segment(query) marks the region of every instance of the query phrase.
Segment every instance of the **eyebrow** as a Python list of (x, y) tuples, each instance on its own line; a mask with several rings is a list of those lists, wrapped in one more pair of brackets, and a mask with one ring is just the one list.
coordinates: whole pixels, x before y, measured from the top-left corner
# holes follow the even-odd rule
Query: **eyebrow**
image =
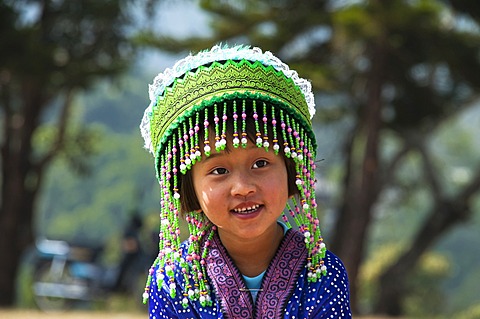
[(213, 154), (213, 152), (208, 156), (204, 156), (206, 157), (202, 158), (202, 161), (205, 162), (211, 159), (217, 158), (221, 156), (224, 156), (225, 155), (224, 151), (220, 151), (220, 152), (215, 151)]

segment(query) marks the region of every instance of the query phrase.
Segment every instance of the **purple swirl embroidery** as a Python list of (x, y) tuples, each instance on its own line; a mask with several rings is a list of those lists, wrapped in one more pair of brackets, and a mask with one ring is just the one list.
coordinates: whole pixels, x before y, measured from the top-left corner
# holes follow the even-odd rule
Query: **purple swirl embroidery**
[(225, 318), (235, 319), (240, 318), (281, 318), (287, 301), (294, 288), (299, 275), (306, 262), (307, 252), (302, 235), (297, 231), (289, 230), (282, 241), (277, 252), (265, 274), (262, 284), (262, 289), (257, 296), (257, 301), (254, 312), (253, 300), (250, 293), (247, 289), (238, 268), (234, 264), (216, 234), (211, 243), (207, 264), (207, 271), (217, 296), (220, 301)]
[(211, 243), (207, 264), (207, 271), (215, 290), (217, 296), (221, 303), (225, 318), (252, 318), (253, 308), (250, 293), (247, 291), (241, 291), (242, 288), (246, 288), (244, 283), (238, 270), (234, 265), (216, 234)]
[(256, 314), (255, 318), (281, 318), (284, 308), (286, 302), (293, 290), (299, 274), (303, 268), (306, 262), (307, 252), (302, 236), (298, 231), (290, 230), (285, 236), (277, 253), (273, 259), (266, 273), (262, 283), (262, 290), (257, 297)]

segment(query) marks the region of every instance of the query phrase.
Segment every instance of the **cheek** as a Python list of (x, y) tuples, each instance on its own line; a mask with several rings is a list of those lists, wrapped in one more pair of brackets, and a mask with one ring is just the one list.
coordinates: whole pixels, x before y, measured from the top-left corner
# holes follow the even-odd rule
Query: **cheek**
[(222, 192), (222, 188), (216, 187), (216, 188), (206, 185), (199, 183), (196, 193), (201, 207), (204, 212), (207, 211), (213, 210), (219, 207), (224, 201), (220, 200), (221, 196), (225, 196)]

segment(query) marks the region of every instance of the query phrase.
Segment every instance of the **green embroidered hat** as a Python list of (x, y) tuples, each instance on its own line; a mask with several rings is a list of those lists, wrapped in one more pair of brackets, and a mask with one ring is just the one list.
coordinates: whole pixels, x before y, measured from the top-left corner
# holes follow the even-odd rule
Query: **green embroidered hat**
[[(150, 270), (144, 295), (144, 303), (148, 299), (151, 280), (156, 270), (156, 285), (166, 285), (173, 299), (179, 290), (182, 294), (182, 304), (186, 307), (190, 301), (198, 301), (204, 306), (211, 305), (211, 291), (208, 284), (205, 266), (209, 243), (217, 228), (199, 211), (184, 211), (181, 201), (181, 178), (198, 160), (225, 149), (230, 137), (232, 147), (246, 147), (247, 143), (252, 143), (290, 159), (295, 165), (295, 186), (298, 194), (291, 199), (282, 215), (283, 222), (290, 228), (293, 220), (305, 238), (305, 244), (309, 250), (308, 277), (309, 281), (317, 281), (326, 271), (323, 260), (326, 248), (322, 238), (316, 212), (315, 189), (315, 165), (316, 143), (311, 121), (316, 109), (310, 82), (300, 77), (284, 63), (270, 52), (243, 46), (230, 47), (217, 45), (210, 50), (188, 56), (158, 75), (149, 89), (151, 103), (145, 111), (140, 127), (146, 148), (154, 155), (156, 171), (160, 186), (160, 217), (159, 254)], [(188, 250), (183, 252), (180, 238), (179, 219), (183, 214), (189, 227)], [(177, 287), (174, 278), (174, 274), (180, 268), (186, 284), (182, 287)], [(249, 133), (253, 129), (255, 133), (253, 139)], [(234, 132), (227, 133), (227, 127)], [(253, 125), (248, 131), (247, 125)]]
[(254, 98), (267, 101), (276, 101), (291, 115), (304, 124), (304, 128), (308, 129), (311, 139), (315, 141), (311, 127), (311, 119), (315, 113), (315, 104), (310, 82), (299, 77), (296, 71), (290, 70), (288, 66), (268, 51), (263, 53), (259, 48), (250, 48), (242, 46), (228, 47), (223, 47), (216, 45), (211, 50), (201, 52), (196, 55), (191, 55), (177, 62), (171, 69), (167, 69), (156, 77), (149, 89), (151, 102), (144, 114), (141, 126), (142, 135), (145, 141), (145, 147), (156, 156), (162, 149), (173, 131), (190, 116), (195, 112), (215, 103), (234, 98)]

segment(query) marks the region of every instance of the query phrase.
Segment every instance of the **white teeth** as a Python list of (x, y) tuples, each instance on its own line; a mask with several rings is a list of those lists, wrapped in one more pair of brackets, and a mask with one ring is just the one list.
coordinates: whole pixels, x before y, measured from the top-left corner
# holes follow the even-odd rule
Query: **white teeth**
[(249, 207), (238, 209), (237, 209), (232, 210), (236, 213), (243, 213), (241, 214), (249, 213), (256, 210), (261, 206), (259, 205), (255, 205), (251, 207)]

